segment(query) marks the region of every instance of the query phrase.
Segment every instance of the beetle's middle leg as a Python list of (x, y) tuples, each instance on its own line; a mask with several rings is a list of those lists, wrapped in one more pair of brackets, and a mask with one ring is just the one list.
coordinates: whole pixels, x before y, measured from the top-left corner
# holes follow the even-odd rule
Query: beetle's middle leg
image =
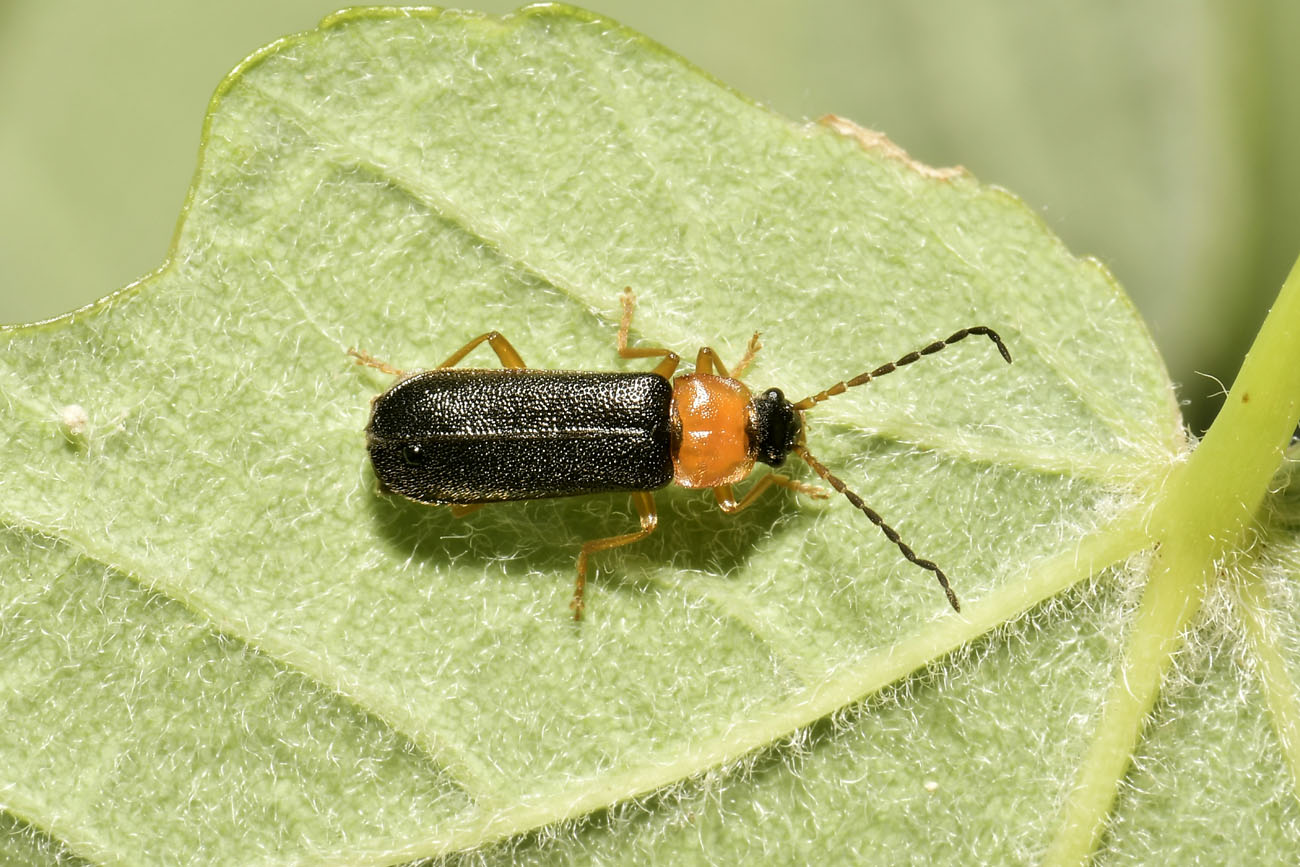
[(680, 356), (672, 350), (661, 348), (631, 348), (627, 346), (635, 301), (635, 295), (629, 285), (621, 297), (623, 312), (617, 339), (618, 354), (625, 358), (638, 358), (662, 356), (663, 360), (652, 372), (669, 379), (672, 375), (680, 361)]
[(779, 474), (771, 473), (762, 476), (737, 502), (732, 485), (724, 485), (713, 488), (715, 498), (720, 509), (729, 514), (734, 514), (752, 505), (760, 495), (774, 484), (818, 499), (826, 499), (830, 494), (824, 489), (817, 486), (799, 482)]
[(639, 491), (632, 494), (632, 498), (640, 516), (641, 530), (632, 533), (594, 540), (584, 543), (578, 558), (578, 574), (573, 597), (570, 606), (574, 612), (574, 620), (581, 620), (585, 606), (584, 597), (589, 555), (594, 552), (623, 546), (643, 539), (655, 530), (657, 525), (657, 514), (652, 493)]

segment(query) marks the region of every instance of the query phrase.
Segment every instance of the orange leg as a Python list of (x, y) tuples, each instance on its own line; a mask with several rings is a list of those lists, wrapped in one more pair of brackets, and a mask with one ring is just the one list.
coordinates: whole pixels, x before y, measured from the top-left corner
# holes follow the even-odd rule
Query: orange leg
[(640, 516), (641, 530), (632, 533), (594, 540), (584, 543), (577, 561), (578, 574), (571, 606), (575, 621), (581, 620), (585, 607), (584, 597), (589, 555), (595, 552), (623, 546), (643, 539), (655, 530), (657, 525), (657, 515), (652, 493), (647, 492), (636, 492), (631, 495)]
[(732, 485), (724, 485), (713, 488), (714, 495), (720, 509), (729, 514), (734, 514), (752, 505), (760, 495), (774, 484), (819, 499), (826, 499), (829, 495), (827, 491), (816, 486), (798, 482), (782, 475), (769, 473), (754, 483), (741, 499), (737, 502)]
[(715, 374), (722, 377), (739, 379), (745, 370), (752, 362), (757, 352), (761, 347), (759, 340), (759, 333), (755, 332), (748, 344), (744, 354), (731, 373), (728, 372), (716, 351), (709, 347), (702, 347), (697, 354), (695, 373), (704, 375)]
[(733, 370), (732, 374), (734, 378), (740, 379), (745, 371), (752, 362), (757, 353), (762, 347), (759, 339), (761, 335), (756, 331), (751, 337), (744, 354)]
[(635, 301), (635, 295), (630, 287), (626, 287), (621, 298), (623, 309), (623, 313), (617, 339), (618, 354), (624, 358), (640, 358), (662, 356), (663, 360), (652, 372), (669, 380), (681, 360), (679, 355), (671, 350), (660, 348), (631, 348), (627, 346)]
[[(505, 337), (498, 332), (492, 331), (478, 336), (462, 347), (439, 365), (437, 369), (452, 367), (459, 362), (471, 351), (485, 340), (496, 354), (505, 369), (525, 369), (526, 365), (518, 353)], [(353, 357), (359, 364), (377, 369), (387, 374), (400, 378), (406, 378), (406, 372), (395, 368), (365, 352), (354, 348), (348, 348), (347, 354)]]
[(480, 344), (486, 341), (499, 359), (503, 367), (507, 369), (525, 369), (526, 365), (518, 353), (505, 337), (498, 332), (493, 331), (477, 336), (442, 362), (437, 369), (449, 368), (460, 362), (467, 354)]
[(384, 362), (377, 359), (368, 353), (354, 348), (349, 348), (346, 353), (355, 359), (357, 364), (377, 369), (384, 373), (400, 378), (404, 378), (407, 374), (403, 371), (399, 370)]
[(450, 504), (449, 507), (454, 518), (462, 518), (477, 511), (489, 503), (476, 503), (474, 504)]
[(727, 378), (729, 375), (718, 354), (710, 347), (699, 348), (696, 359), (695, 370), (695, 375), (715, 375)]

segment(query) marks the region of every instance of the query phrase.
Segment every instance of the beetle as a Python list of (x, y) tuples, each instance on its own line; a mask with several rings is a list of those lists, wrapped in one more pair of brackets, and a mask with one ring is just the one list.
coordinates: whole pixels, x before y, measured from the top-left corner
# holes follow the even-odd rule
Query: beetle
[[(774, 387), (754, 396), (739, 378), (762, 346), (754, 333), (740, 361), (729, 372), (712, 348), (700, 348), (693, 373), (673, 377), (681, 357), (671, 349), (628, 347), (635, 297), (630, 287), (623, 292), (617, 351), (622, 358), (662, 358), (651, 372), (590, 372), (529, 369), (506, 338), (494, 330), (475, 337), (434, 369), (407, 374), (356, 349), (347, 350), (356, 362), (398, 377), (397, 383), (374, 399), (365, 433), (368, 452), (377, 478), (389, 490), (419, 503), (448, 505), (459, 518), (491, 503), (628, 491), (641, 519), (639, 531), (587, 541), (578, 554), (576, 586), (570, 606), (575, 620), (582, 619), (589, 555), (642, 540), (657, 528), (657, 515), (652, 492), (673, 482), (685, 488), (711, 489), (719, 507), (729, 515), (742, 511), (773, 485), (824, 498), (826, 491), (773, 472), (761, 476), (738, 500), (734, 489), (760, 462), (778, 468), (792, 452), (879, 528), (909, 562), (934, 574), (954, 611), (961, 606), (945, 572), (932, 561), (918, 557), (897, 532), (809, 452), (805, 443), (804, 413), (822, 401), (880, 377), (973, 335), (989, 337), (1006, 363), (1012, 358), (999, 333), (986, 326), (967, 327), (881, 366), (793, 403)], [(499, 359), (502, 369), (455, 369), (469, 352), (486, 342)]]

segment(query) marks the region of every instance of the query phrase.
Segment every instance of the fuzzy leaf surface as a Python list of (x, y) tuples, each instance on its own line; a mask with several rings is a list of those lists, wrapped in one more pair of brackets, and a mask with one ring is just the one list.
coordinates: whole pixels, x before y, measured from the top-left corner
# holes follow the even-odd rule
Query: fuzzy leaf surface
[[(644, 846), (677, 860), (703, 840), (728, 853), (844, 849), (881, 861), (923, 851), (965, 859), (1028, 858), (1044, 850), (1116, 669), (1150, 540), (1140, 518), (1184, 448), (1168, 379), (1132, 306), (1101, 267), (1072, 256), (1016, 198), (962, 175), (940, 179), (845, 132), (778, 118), (636, 34), (572, 9), (544, 6), (501, 19), (427, 11), (347, 12), (253, 56), (220, 87), (207, 121), (200, 166), (167, 263), (137, 284), (68, 318), (0, 332), (0, 420), (9, 442), (0, 472), (0, 770), (14, 857), (111, 863), (392, 862), (491, 846), (504, 858), (568, 859)], [(500, 329), (535, 368), (644, 369), (614, 354), (620, 289), (636, 287), (635, 345), (716, 349), (733, 364), (754, 329), (766, 335), (750, 382), (808, 395), (971, 324), (998, 328), (1016, 358), (1011, 367), (973, 338), (809, 413), (808, 447), (954, 581), (965, 611), (954, 616), (932, 582), (840, 497), (822, 503), (781, 491), (733, 518), (696, 491), (659, 493), (660, 530), (636, 546), (596, 555), (586, 621), (572, 624), (567, 611), (580, 543), (636, 527), (626, 498), (610, 496), (498, 506), (461, 519), (377, 492), (362, 437), (370, 399), (391, 381), (345, 357), (353, 345), (406, 370), (434, 365), (476, 334)], [(483, 348), (467, 364), (496, 366)]]

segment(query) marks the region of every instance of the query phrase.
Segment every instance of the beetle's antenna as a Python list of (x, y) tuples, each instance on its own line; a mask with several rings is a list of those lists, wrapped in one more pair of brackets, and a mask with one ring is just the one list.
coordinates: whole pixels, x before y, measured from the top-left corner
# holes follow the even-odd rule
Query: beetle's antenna
[(960, 603), (951, 587), (947, 576), (938, 565), (931, 561), (919, 558), (894, 529), (884, 522), (880, 515), (865, 504), (863, 500), (809, 453), (803, 445), (797, 444), (791, 449), (823, 479), (844, 496), (884, 533), (887, 538), (896, 545), (905, 558), (914, 564), (935, 574), (953, 609), (957, 612), (961, 611)]
[(974, 326), (959, 330), (944, 340), (940, 340), (907, 354), (896, 360), (847, 381), (842, 381), (817, 394), (799, 401), (793, 405), (796, 410), (804, 411), (829, 398), (842, 393), (849, 388), (861, 385), (892, 372), (903, 366), (913, 363), (924, 356), (933, 354), (971, 335), (987, 336), (991, 339), (1006, 362), (1011, 363), (1011, 355), (997, 332), (985, 326)]

